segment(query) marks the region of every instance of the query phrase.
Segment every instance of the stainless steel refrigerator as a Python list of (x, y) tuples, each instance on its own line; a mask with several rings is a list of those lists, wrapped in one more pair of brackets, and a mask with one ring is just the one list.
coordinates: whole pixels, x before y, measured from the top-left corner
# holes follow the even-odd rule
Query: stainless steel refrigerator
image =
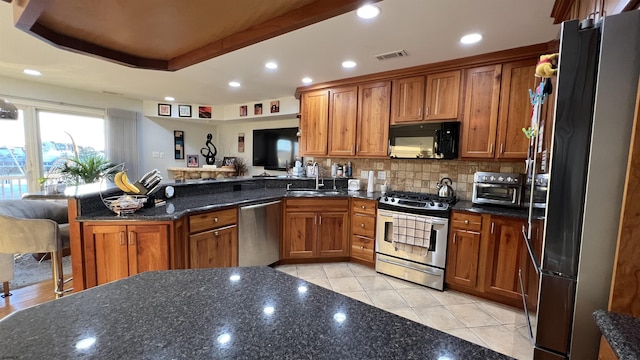
[(593, 310), (607, 308), (612, 275), (635, 104), (640, 72), (640, 10), (606, 17), (593, 27), (581, 29), (579, 21), (564, 22), (562, 27), (556, 96), (555, 114), (541, 271), (535, 338), (534, 359), (597, 359), (600, 333), (592, 317)]

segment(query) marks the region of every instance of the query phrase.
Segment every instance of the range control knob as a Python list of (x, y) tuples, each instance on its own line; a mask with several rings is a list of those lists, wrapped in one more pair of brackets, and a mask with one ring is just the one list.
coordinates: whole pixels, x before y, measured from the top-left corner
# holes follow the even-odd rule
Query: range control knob
[(443, 202), (442, 204), (441, 202), (437, 204), (439, 208), (440, 207), (443, 207)]
[(485, 175), (486, 176), (482, 176), (482, 181), (487, 181), (488, 179), (489, 178)]
[(389, 198), (388, 200), (388, 197), (385, 197), (384, 200), (386, 202), (388, 202)]
[(504, 177), (500, 176), (498, 177), (498, 181), (503, 182), (504, 181)]
[(509, 176), (506, 178), (507, 182), (512, 182), (515, 180), (511, 177)]
[(490, 179), (491, 181), (495, 181), (497, 179), (493, 176), (491, 176)]
[(391, 198), (391, 202), (395, 202), (397, 200), (395, 198)]

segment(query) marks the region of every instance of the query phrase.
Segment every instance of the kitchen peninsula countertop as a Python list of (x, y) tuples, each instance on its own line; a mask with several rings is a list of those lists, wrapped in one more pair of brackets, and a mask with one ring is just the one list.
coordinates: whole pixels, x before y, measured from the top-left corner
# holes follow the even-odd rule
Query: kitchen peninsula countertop
[(3, 358), (69, 358), (90, 357), (114, 359), (243, 358), (388, 359), (509, 359), (509, 357), (331, 291), (267, 267), (249, 267), (148, 272), (96, 287), (14, 313), (0, 321), (0, 335)]
[(620, 360), (640, 359), (640, 319), (628, 315), (602, 310), (598, 310), (593, 313), (594, 318), (604, 337)]
[[(526, 208), (512, 208), (494, 205), (483, 205), (475, 204), (470, 201), (461, 200), (456, 203), (452, 209), (460, 211), (465, 211), (483, 214), (487, 214), (501, 216), (520, 218), (527, 219), (529, 210)], [(545, 215), (545, 209), (534, 209), (533, 214), (533, 219), (544, 219)]]

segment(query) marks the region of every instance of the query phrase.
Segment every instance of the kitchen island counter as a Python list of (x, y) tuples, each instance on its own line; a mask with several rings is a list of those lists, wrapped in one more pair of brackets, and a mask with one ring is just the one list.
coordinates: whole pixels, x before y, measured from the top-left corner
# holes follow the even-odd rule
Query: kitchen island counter
[(506, 356), (323, 288), (267, 267), (234, 268), (147, 272), (80, 292), (15, 313), (0, 321), (0, 338), (2, 342), (2, 353), (5, 358), (76, 358), (81, 357), (142, 359), (151, 358), (299, 358), (334, 359), (509, 359)]

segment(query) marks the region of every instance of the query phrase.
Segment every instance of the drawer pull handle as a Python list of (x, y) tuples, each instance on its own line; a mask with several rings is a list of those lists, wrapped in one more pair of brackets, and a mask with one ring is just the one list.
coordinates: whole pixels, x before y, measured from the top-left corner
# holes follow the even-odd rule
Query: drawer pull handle
[(466, 220), (465, 218), (464, 223), (468, 225), (469, 224), (469, 220), (467, 218)]
[(215, 231), (214, 234), (216, 237), (219, 236), (219, 232), (217, 231)]
[(218, 222), (218, 218), (216, 216), (214, 219), (214, 222), (218, 223), (216, 222)]
[(364, 209), (367, 207), (364, 205), (362, 205), (361, 208)]
[(361, 224), (361, 227), (364, 228), (365, 228), (365, 224)]
[(363, 250), (366, 248), (363, 246), (359, 247)]

